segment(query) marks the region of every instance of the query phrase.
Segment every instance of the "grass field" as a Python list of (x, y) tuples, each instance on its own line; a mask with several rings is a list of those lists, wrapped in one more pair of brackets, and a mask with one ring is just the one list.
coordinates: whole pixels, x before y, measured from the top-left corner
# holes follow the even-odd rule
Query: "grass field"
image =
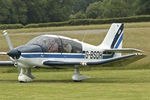
[(91, 79), (86, 80), (81, 83), (75, 83), (70, 80), (71, 78), (72, 72), (39, 72), (34, 73), (37, 78), (34, 82), (25, 84), (21, 83), (18, 83), (16, 78), (18, 74), (14, 73), (4, 73), (0, 75), (0, 100), (149, 100), (150, 98), (150, 70), (101, 70), (103, 71), (97, 70), (98, 71), (94, 70), (94, 71), (81, 72), (91, 77)]
[[(139, 61), (129, 65), (125, 65), (121, 67), (104, 67), (98, 68), (91, 69), (93, 68), (82, 69), (82, 73), (91, 77), (90, 79), (86, 80), (81, 83), (75, 83), (71, 81), (71, 77), (73, 72), (72, 70), (55, 70), (57, 69), (51, 70), (43, 70), (35, 69), (33, 73), (36, 78), (34, 82), (25, 84), (20, 84), (17, 80), (18, 74), (13, 72), (17, 72), (17, 68), (4, 67), (0, 68), (0, 100), (28, 100), (26, 99), (39, 100), (84, 100), (84, 99), (89, 100), (93, 99), (94, 100), (149, 100), (150, 98), (150, 51), (150, 22), (144, 23), (125, 23), (124, 39), (123, 46), (126, 47), (138, 48), (144, 50), (147, 57)], [(8, 30), (10, 33), (10, 37), (13, 43), (14, 47), (19, 45), (27, 43), (25, 42), (40, 34), (32, 34), (32, 33), (39, 32), (57, 31), (74, 30), (105, 29), (110, 27), (109, 23), (108, 25), (100, 25), (78, 26), (52, 27), (42, 28), (21, 29), (13, 30)], [(106, 31), (100, 34), (94, 33), (86, 34), (84, 41), (92, 44), (97, 45), (102, 41), (106, 34)], [(8, 51), (8, 48), (4, 38), (1, 34), (0, 36), (0, 51)], [(84, 34), (80, 34), (76, 33), (70, 34), (64, 33), (63, 36), (67, 36), (81, 40), (83, 39)], [(4, 56), (0, 56), (0, 60), (7, 60), (8, 58)], [(24, 34), (18, 34), (23, 32)], [(31, 34), (25, 34), (30, 32)]]

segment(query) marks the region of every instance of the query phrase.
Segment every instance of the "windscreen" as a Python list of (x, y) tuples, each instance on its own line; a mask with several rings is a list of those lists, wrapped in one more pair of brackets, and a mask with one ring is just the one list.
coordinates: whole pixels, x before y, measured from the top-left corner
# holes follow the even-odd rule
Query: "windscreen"
[(60, 39), (56, 37), (46, 36), (39, 36), (37, 37), (36, 37), (27, 43), (28, 44), (34, 44), (39, 45), (47, 52), (60, 52), (61, 50), (60, 49), (61, 45), (60, 47), (61, 43)]

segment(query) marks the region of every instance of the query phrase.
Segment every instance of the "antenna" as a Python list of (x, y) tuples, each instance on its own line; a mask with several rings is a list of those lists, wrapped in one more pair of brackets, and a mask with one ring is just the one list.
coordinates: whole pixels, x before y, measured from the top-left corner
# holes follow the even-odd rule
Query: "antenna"
[(86, 34), (85, 32), (82, 40), (82, 42), (83, 42), (85, 38)]

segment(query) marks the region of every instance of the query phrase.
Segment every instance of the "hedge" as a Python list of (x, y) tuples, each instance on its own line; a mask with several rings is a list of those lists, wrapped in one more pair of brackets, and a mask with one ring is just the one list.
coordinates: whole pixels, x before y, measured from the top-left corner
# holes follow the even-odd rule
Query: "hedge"
[(65, 22), (55, 22), (43, 23), (33, 24), (29, 24), (23, 27), (26, 28), (33, 28), (40, 27), (44, 27), (57, 26), (64, 26), (68, 25), (68, 21), (63, 21)]
[(0, 29), (14, 29), (23, 28), (25, 26), (21, 24), (0, 24)]
[(133, 22), (145, 22), (150, 21), (150, 15), (146, 15), (144, 16), (137, 16), (127, 17), (117, 18), (113, 18), (99, 19), (79, 19), (71, 20), (69, 21), (69, 25), (83, 25), (98, 24), (105, 24), (114, 23), (118, 23)]
[(69, 25), (67, 26), (74, 25), (83, 25), (98, 24), (103, 24), (116, 23), (135, 22), (145, 22), (150, 21), (150, 15), (144, 15), (140, 16), (135, 16), (129, 17), (113, 18), (97, 19), (73, 19), (68, 21), (60, 22), (53, 22), (45, 23), (31, 24), (25, 25), (25, 26), (21, 24), (2, 24), (0, 25), (0, 29), (11, 29), (26, 28), (31, 28), (44, 27), (59, 26), (65, 26)]

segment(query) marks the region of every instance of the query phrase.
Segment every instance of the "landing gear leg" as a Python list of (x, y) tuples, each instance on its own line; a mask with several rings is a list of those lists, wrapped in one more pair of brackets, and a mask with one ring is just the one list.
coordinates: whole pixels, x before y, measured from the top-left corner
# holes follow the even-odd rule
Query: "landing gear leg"
[(73, 73), (72, 80), (75, 82), (81, 82), (83, 80), (87, 79), (88, 77), (80, 74), (79, 67), (80, 66), (75, 66), (74, 75)]
[(27, 75), (25, 73), (25, 68), (20, 68), (20, 73), (18, 77), (18, 81), (22, 83), (29, 82), (33, 81), (33, 79)]
[(26, 69), (26, 75), (32, 79), (36, 78), (31, 74), (31, 68), (27, 68), (29, 69)]

